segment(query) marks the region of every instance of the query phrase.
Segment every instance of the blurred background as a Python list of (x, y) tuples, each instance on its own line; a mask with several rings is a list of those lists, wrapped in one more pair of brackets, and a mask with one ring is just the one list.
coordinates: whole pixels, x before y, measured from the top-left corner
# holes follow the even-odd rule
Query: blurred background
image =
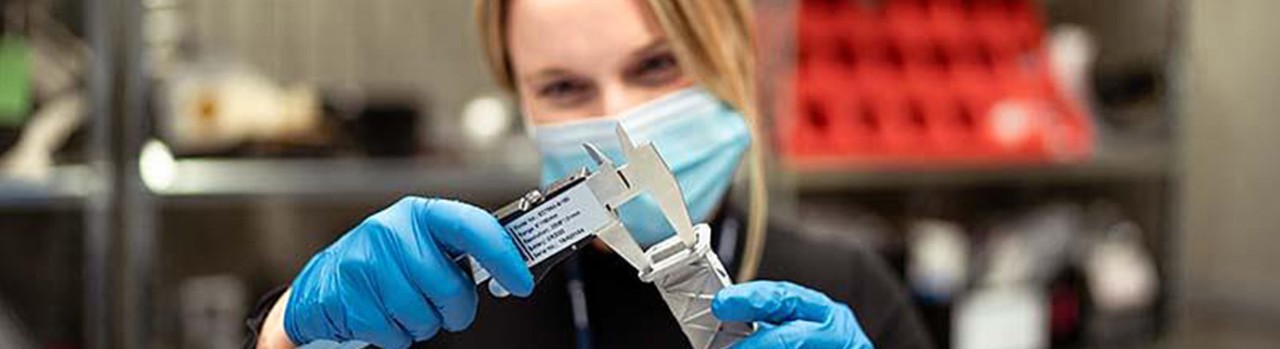
[[(801, 220), (816, 228), (795, 238), (874, 247), (896, 267), (939, 346), (951, 348), (1271, 348), (1280, 342), (1280, 284), (1271, 268), (1280, 239), (1280, 212), (1267, 203), (1280, 192), (1269, 180), (1279, 177), (1280, 67), (1280, 25), (1267, 18), (1280, 11), (1280, 2), (1264, 0), (755, 0), (770, 157), (773, 220)], [(2, 348), (234, 348), (245, 337), (243, 319), (259, 296), (287, 282), (308, 257), (368, 214), (405, 195), (444, 196), (494, 208), (537, 186), (537, 159), (511, 99), (490, 83), (466, 1), (370, 0), (1, 0), (0, 10), (0, 336)]]

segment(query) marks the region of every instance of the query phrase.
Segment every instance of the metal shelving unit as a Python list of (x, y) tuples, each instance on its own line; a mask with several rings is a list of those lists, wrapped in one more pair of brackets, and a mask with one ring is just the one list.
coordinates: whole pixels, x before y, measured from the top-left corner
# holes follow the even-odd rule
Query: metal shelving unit
[(854, 166), (813, 169), (780, 169), (775, 171), (782, 181), (800, 192), (865, 190), (874, 189), (974, 186), (990, 184), (1063, 184), (1099, 182), (1134, 181), (1161, 179), (1176, 176), (1173, 155), (1170, 145), (1164, 142), (1129, 142), (1121, 144), (1104, 145), (1094, 157), (1079, 162), (1014, 165), (960, 165), (941, 167), (911, 167), (889, 168), (865, 166)]
[[(155, 136), (152, 111), (147, 109), (154, 82), (164, 74), (148, 45), (166, 46), (174, 54), (179, 41), (149, 42), (144, 28), (151, 13), (164, 12), (168, 20), (185, 21), (194, 42), (221, 41), (209, 50), (237, 57), (268, 71), (273, 77), (325, 86), (357, 85), (363, 77), (376, 83), (409, 79), (421, 83), (417, 91), (432, 92), (431, 105), (447, 107), (428, 111), (427, 127), (440, 114), (459, 114), (463, 102), (488, 86), (482, 76), (469, 74), (479, 52), (428, 50), (427, 42), (451, 44), (458, 32), (435, 28), (448, 23), (428, 7), (470, 11), (466, 4), (402, 2), (349, 3), (340, 1), (324, 1), (312, 4), (271, 1), (171, 0), (111, 0), (128, 26), (119, 30), (129, 39), (120, 66), (124, 91), (117, 135), (121, 161), (114, 186), (119, 192), (113, 207), (118, 219), (122, 270), (116, 282), (122, 292), (114, 298), (113, 332), (120, 335), (109, 339), (110, 347), (138, 348), (179, 346), (175, 327), (176, 286), (189, 277), (210, 273), (232, 274), (249, 284), (250, 300), (257, 297), (253, 278), (264, 276), (233, 267), (226, 259), (257, 260), (252, 243), (234, 239), (324, 239), (342, 231), (329, 227), (301, 232), (297, 225), (275, 230), (276, 234), (247, 229), (218, 236), (220, 241), (231, 241), (210, 250), (243, 249), (243, 256), (211, 251), (200, 263), (211, 266), (194, 272), (164, 263), (173, 262), (175, 239), (198, 239), (207, 235), (201, 227), (174, 226), (206, 212), (236, 212), (225, 220), (252, 226), (265, 218), (240, 213), (265, 209), (272, 216), (307, 216), (314, 213), (293, 211), (300, 205), (347, 213), (385, 205), (404, 195), (456, 198), (480, 204), (517, 197), (538, 184), (537, 169), (469, 158), (465, 162), (425, 156), (406, 158), (178, 158), (171, 163), (172, 180), (162, 185), (144, 183), (138, 157), (144, 143)], [(362, 60), (358, 49), (395, 52), (396, 45), (410, 45), (410, 53), (390, 54)], [(392, 34), (400, 29), (424, 33), (411, 43), (397, 42)], [(411, 18), (390, 26), (366, 21), (394, 14)], [(451, 145), (461, 137), (455, 134), (433, 134), (434, 146)], [(405, 55), (431, 54), (441, 62), (402, 59)], [(311, 253), (308, 241), (287, 246)], [(286, 264), (253, 268), (291, 268)], [(346, 30), (343, 26), (360, 26), (363, 30)], [(475, 80), (452, 81), (466, 76)], [(414, 70), (421, 75), (403, 76)], [(478, 154), (478, 158), (497, 156)], [(295, 251), (277, 252), (292, 255)]]
[[(891, 167), (852, 163), (793, 166), (782, 159), (770, 164), (771, 209), (780, 216), (801, 217), (811, 211), (863, 212), (894, 221), (938, 214), (974, 230), (988, 222), (966, 222), (974, 216), (991, 219), (986, 213), (1012, 215), (1007, 206), (1050, 201), (1082, 205), (1099, 199), (1114, 204), (1144, 230), (1147, 247), (1155, 260), (1161, 285), (1152, 313), (1156, 335), (1165, 335), (1172, 326), (1172, 306), (1178, 294), (1176, 275), (1179, 229), (1177, 225), (1180, 173), (1180, 111), (1175, 101), (1181, 85), (1180, 46), (1182, 0), (1142, 0), (1128, 1), (1085, 0), (1079, 1), (1038, 1), (1049, 24), (1073, 23), (1097, 35), (1095, 68), (1126, 69), (1140, 64), (1156, 72), (1161, 85), (1155, 101), (1138, 112), (1164, 126), (1162, 130), (1126, 130), (1110, 122), (1137, 114), (1130, 110), (1118, 110), (1101, 107), (1095, 110), (1098, 142), (1093, 157), (1073, 163), (911, 165)], [(795, 0), (756, 0), (773, 10), (757, 17), (765, 21), (761, 42), (771, 54), (761, 57), (766, 77), (791, 68), (795, 63)], [(765, 95), (788, 93), (788, 82), (765, 83), (761, 89)], [(847, 222), (833, 221), (831, 231), (848, 231)], [(1001, 211), (985, 212), (988, 200)], [(900, 253), (903, 246), (892, 246), (890, 253)], [(1085, 77), (1092, 84), (1098, 76)], [(762, 110), (777, 110), (776, 106), (767, 106)], [(894, 227), (892, 233), (906, 233)]]
[(179, 202), (218, 199), (269, 197), (280, 197), (341, 199), (345, 197), (403, 195), (414, 193), (447, 196), (513, 197), (537, 185), (537, 174), (527, 169), (498, 164), (482, 165), (463, 165), (415, 159), (188, 159), (175, 162), (173, 183), (164, 188), (152, 188), (155, 193), (166, 200)]
[[(56, 333), (58, 338), (34, 338), (60, 341), (55, 343), (30, 343), (39, 346), (71, 346), (89, 348), (107, 348), (114, 337), (116, 295), (118, 291), (114, 270), (117, 254), (114, 234), (119, 231), (115, 225), (113, 173), (116, 168), (112, 118), (117, 115), (116, 63), (120, 62), (117, 48), (122, 36), (118, 30), (123, 23), (119, 17), (119, 1), (51, 1), (51, 14), (66, 27), (56, 29), (59, 35), (75, 36), (85, 49), (83, 76), (77, 76), (87, 104), (83, 124), (82, 160), (74, 163), (54, 165), (38, 178), (0, 176), (0, 206), (9, 221), (30, 221), (34, 219), (52, 219), (60, 221), (33, 223), (37, 226), (69, 227), (74, 237), (67, 238), (63, 231), (6, 231), (5, 234), (24, 235), (22, 242), (37, 244), (29, 247), (21, 244), (5, 245), (11, 250), (5, 254), (20, 255), (49, 248), (49, 241), (59, 244), (73, 242), (79, 246), (53, 245), (75, 253), (52, 252), (48, 258), (72, 258), (70, 262), (34, 261), (21, 267), (40, 277), (20, 282), (22, 287), (49, 287), (57, 290), (43, 292), (60, 304), (18, 304), (22, 306), (38, 308), (36, 318), (45, 317), (43, 313), (53, 311), (59, 314), (76, 314), (79, 325), (62, 323), (63, 318), (44, 319), (24, 329), (30, 332)], [(61, 294), (78, 294), (74, 300), (61, 299)], [(73, 268), (77, 274), (71, 276), (51, 273), (64, 273)], [(6, 333), (6, 335), (21, 336), (27, 333)], [(49, 326), (59, 327), (53, 330), (41, 329)], [(62, 308), (78, 309), (63, 313)]]
[(58, 206), (72, 207), (77, 206), (103, 186), (98, 175), (87, 165), (58, 165), (51, 169), (47, 179), (35, 180), (4, 177), (0, 177), (0, 207), (10, 208), (19, 207), (35, 207)]

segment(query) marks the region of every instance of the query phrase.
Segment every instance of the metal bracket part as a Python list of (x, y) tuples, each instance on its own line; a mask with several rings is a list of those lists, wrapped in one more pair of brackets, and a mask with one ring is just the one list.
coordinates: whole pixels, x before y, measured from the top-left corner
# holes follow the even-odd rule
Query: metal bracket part
[(722, 322), (711, 313), (711, 303), (718, 290), (733, 284), (718, 257), (710, 248), (709, 243), (711, 229), (705, 224), (699, 224), (693, 228), (697, 233), (697, 242), (694, 249), (690, 249), (675, 243), (677, 239), (668, 239), (666, 245), (658, 244), (649, 254), (673, 253), (669, 257), (660, 260), (650, 272), (640, 276), (643, 281), (653, 283), (657, 288), (694, 348), (727, 348), (753, 333), (756, 328), (751, 323)]

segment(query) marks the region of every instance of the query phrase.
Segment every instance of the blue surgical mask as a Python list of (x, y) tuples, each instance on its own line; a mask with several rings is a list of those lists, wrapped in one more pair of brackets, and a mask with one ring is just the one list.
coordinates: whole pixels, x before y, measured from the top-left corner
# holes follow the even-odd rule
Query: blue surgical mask
[[(614, 116), (593, 118), (533, 128), (534, 137), (542, 156), (542, 181), (544, 185), (584, 167), (595, 169), (595, 164), (583, 149), (581, 143), (588, 142), (598, 147), (616, 163), (625, 164), (614, 128), (620, 123), (637, 143), (652, 143), (672, 171), (680, 186), (683, 198), (694, 222), (705, 222), (718, 205), (731, 184), (733, 175), (750, 143), (750, 136), (745, 119), (728, 105), (701, 87), (692, 87), (672, 93)], [(628, 204), (620, 209), (621, 219), (641, 246), (649, 246), (672, 235), (670, 227), (654, 204), (640, 201), (638, 205)]]

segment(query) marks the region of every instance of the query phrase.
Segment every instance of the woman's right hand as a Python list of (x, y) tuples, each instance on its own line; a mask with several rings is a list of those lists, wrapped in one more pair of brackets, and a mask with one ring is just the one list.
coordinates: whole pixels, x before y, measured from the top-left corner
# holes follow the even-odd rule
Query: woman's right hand
[[(468, 327), (474, 319), (477, 305), (476, 288), (468, 274), (453, 262), (451, 256), (470, 254), (507, 290), (518, 296), (527, 296), (532, 292), (535, 282), (510, 237), (496, 219), (484, 210), (456, 201), (407, 197), (368, 218), (313, 258), (298, 275), (286, 296), (288, 301), (278, 302), (276, 308), (284, 304), (282, 320), (274, 324), (283, 328), (292, 344), (299, 345), (322, 339), (338, 341), (357, 340), (368, 342), (383, 348), (406, 348), (414, 342), (428, 340), (442, 328), (448, 331), (459, 331)], [(265, 337), (273, 324), (269, 316), (263, 331)]]

